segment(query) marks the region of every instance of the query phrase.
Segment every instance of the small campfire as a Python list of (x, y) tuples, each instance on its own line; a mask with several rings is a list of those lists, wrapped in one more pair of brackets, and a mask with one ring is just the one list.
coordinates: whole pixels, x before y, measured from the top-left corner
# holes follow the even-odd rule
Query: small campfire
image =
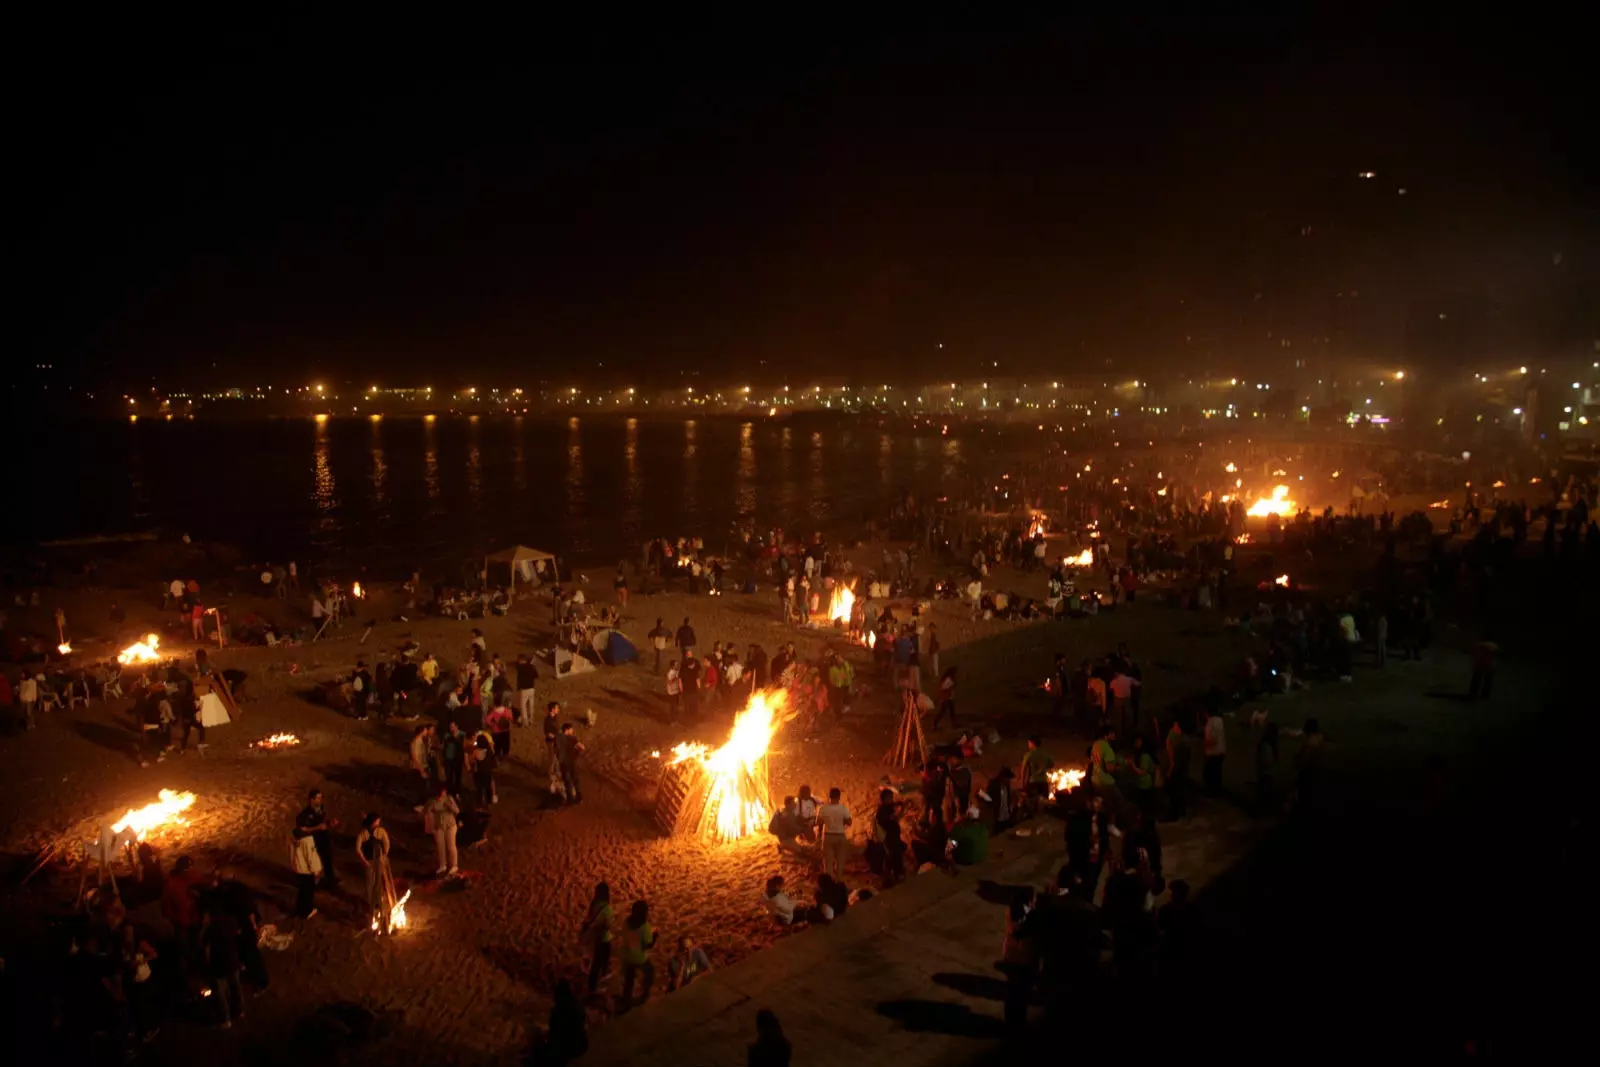
[[(412, 890), (408, 889), (391, 908), (389, 918), (389, 930), (391, 934), (405, 928), (408, 924), (407, 915), (405, 906), (411, 895)], [(371, 921), (371, 929), (375, 932), (381, 932), (381, 922), (375, 915)]]
[(1251, 544), (1251, 535), (1247, 532), (1243, 532), (1236, 536), (1234, 539), (1235, 544), (1240, 545)]
[(181, 815), (196, 803), (197, 797), (193, 792), (180, 792), (164, 789), (158, 792), (158, 801), (141, 808), (128, 810), (120, 820), (112, 825), (112, 831), (118, 835), (131, 830), (136, 840), (143, 841), (152, 833), (169, 828), (187, 825), (187, 820)]
[(1028, 532), (1028, 539), (1043, 536), (1047, 533), (1047, 520), (1045, 516), (1041, 515), (1034, 515), (1031, 521)]
[(1080, 786), (1084, 777), (1084, 771), (1075, 769), (1063, 768), (1056, 768), (1046, 772), (1046, 778), (1052, 794), (1064, 791), (1070, 792)]
[(72, 645), (67, 641), (57, 645), (58, 654), (65, 656), (71, 654), (73, 651)]
[(125, 666), (160, 662), (161, 658), (157, 650), (160, 643), (158, 635), (150, 633), (145, 635), (144, 639), (125, 648), (117, 656), (118, 663)]
[(283, 749), (300, 745), (302, 740), (294, 733), (278, 733), (259, 739), (251, 743), (249, 747), (259, 750), (268, 751)]
[(692, 828), (701, 838), (729, 843), (764, 831), (773, 809), (767, 761), (769, 745), (781, 722), (789, 694), (783, 689), (756, 692), (735, 720), (728, 742), (714, 750), (702, 742), (682, 742), (673, 748), (658, 798), (658, 819), (675, 830)]
[(1289, 574), (1278, 575), (1273, 581), (1276, 586), (1285, 588), (1289, 587), (1291, 580)]
[(350, 594), (353, 599), (364, 599), (366, 596), (366, 592), (359, 581), (352, 583)]
[(1076, 555), (1062, 558), (1062, 565), (1068, 567), (1091, 567), (1094, 562), (1094, 554), (1092, 549), (1086, 547)]
[(1450, 500), (1437, 500), (1427, 505), (1432, 509), (1448, 509), (1452, 507)]

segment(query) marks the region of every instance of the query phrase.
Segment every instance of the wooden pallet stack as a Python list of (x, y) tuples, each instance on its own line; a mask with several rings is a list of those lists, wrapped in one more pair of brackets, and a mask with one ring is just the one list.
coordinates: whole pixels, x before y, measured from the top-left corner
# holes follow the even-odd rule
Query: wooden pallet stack
[(663, 835), (670, 836), (695, 829), (690, 823), (697, 824), (703, 804), (704, 770), (697, 760), (687, 760), (664, 767), (657, 791), (653, 819)]

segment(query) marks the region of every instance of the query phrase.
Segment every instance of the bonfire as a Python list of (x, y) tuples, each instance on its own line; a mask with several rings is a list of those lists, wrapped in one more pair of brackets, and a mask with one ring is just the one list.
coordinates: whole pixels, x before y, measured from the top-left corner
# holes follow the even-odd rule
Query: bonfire
[(1274, 584), (1280, 587), (1287, 588), (1290, 584), (1290, 576), (1286, 574), (1277, 576), (1274, 580)]
[(188, 825), (182, 814), (195, 804), (197, 798), (194, 793), (163, 789), (158, 792), (158, 801), (141, 808), (128, 810), (120, 820), (112, 825), (112, 831), (118, 835), (131, 830), (136, 840), (143, 841), (152, 833), (170, 827)]
[(1275, 487), (1270, 498), (1260, 498), (1247, 509), (1247, 515), (1253, 517), (1265, 517), (1271, 515), (1282, 517), (1292, 516), (1297, 510), (1297, 503), (1288, 499), (1289, 487), (1284, 484)]
[(157, 651), (160, 643), (158, 635), (151, 633), (145, 635), (144, 639), (129, 646), (120, 652), (117, 657), (118, 663), (125, 666), (160, 662), (161, 657)]
[(1235, 543), (1239, 545), (1243, 545), (1251, 543), (1251, 535), (1247, 532), (1243, 532), (1235, 537)]
[(277, 733), (250, 743), (250, 747), (262, 750), (274, 750), (301, 745), (301, 739), (293, 733)]
[(355, 599), (365, 599), (366, 593), (359, 581), (352, 583), (351, 592), (351, 597)]
[(69, 655), (73, 652), (73, 648), (69, 642), (63, 642), (57, 646), (59, 654), (63, 656)]
[[(389, 930), (391, 934), (405, 928), (408, 922), (405, 906), (411, 895), (412, 890), (408, 889), (391, 908), (389, 916)], [(371, 929), (375, 932), (381, 932), (381, 925), (379, 915), (374, 915), (371, 921)]]
[(1453, 506), (1449, 500), (1437, 500), (1429, 504), (1429, 507), (1433, 509), (1449, 509)]
[(828, 617), (831, 621), (842, 623), (846, 625), (850, 623), (855, 598), (852, 587), (844, 582), (838, 582), (833, 586), (828, 607)]
[(757, 691), (736, 718), (728, 742), (714, 750), (699, 742), (681, 743), (674, 748), (668, 767), (686, 764), (697, 766), (701, 773), (700, 810), (696, 828), (701, 837), (721, 841), (735, 841), (766, 830), (772, 810), (767, 759), (769, 748), (789, 696), (784, 689)]
[(1084, 777), (1084, 771), (1075, 769), (1061, 768), (1055, 768), (1046, 772), (1046, 778), (1052, 794), (1061, 791), (1071, 791), (1080, 786)]
[(1086, 548), (1074, 556), (1062, 557), (1062, 565), (1068, 567), (1091, 567), (1094, 562), (1094, 554), (1092, 549)]

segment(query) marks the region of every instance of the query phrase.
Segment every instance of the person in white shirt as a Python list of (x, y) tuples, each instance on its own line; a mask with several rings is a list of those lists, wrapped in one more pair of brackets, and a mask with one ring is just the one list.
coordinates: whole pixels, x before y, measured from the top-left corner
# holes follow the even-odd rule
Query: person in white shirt
[(1219, 712), (1213, 709), (1206, 720), (1203, 733), (1204, 757), (1203, 780), (1208, 791), (1214, 793), (1220, 792), (1222, 788), (1222, 776), (1226, 750), (1225, 721)]
[(767, 879), (763, 903), (769, 914), (780, 924), (789, 925), (793, 923), (795, 906), (793, 900), (783, 891), (784, 881), (783, 876), (774, 876)]
[(35, 712), (39, 698), (38, 684), (34, 676), (23, 672), (18, 688), (18, 699), (22, 706), (26, 728), (30, 730), (35, 728)]
[(818, 808), (818, 818), (823, 830), (822, 858), (823, 862), (823, 872), (841, 881), (843, 877), (843, 864), (849, 848), (848, 829), (852, 822), (850, 809), (841, 803), (841, 790), (836, 787), (829, 790), (829, 802)]

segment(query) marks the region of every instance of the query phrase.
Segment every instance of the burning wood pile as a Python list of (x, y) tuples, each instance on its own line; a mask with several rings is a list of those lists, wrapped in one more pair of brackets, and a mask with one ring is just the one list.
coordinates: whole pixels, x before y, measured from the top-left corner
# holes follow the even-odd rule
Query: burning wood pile
[(1270, 498), (1265, 497), (1259, 498), (1249, 508), (1246, 513), (1249, 517), (1264, 517), (1275, 515), (1281, 517), (1292, 517), (1298, 509), (1297, 503), (1288, 498), (1289, 487), (1285, 485), (1278, 485), (1274, 489)]
[[(405, 906), (413, 891), (408, 888), (390, 909), (387, 932), (392, 934), (404, 929), (409, 925)], [(371, 919), (371, 931), (383, 933), (383, 925), (380, 920), (381, 912)]]
[(120, 835), (131, 832), (135, 841), (143, 841), (152, 835), (174, 828), (189, 825), (183, 814), (196, 803), (197, 798), (194, 793), (163, 789), (158, 792), (158, 801), (137, 809), (130, 809), (111, 828), (114, 833)]
[(1085, 774), (1082, 770), (1066, 768), (1055, 768), (1046, 772), (1046, 777), (1052, 796), (1059, 792), (1071, 792), (1081, 785)]
[(677, 744), (667, 761), (657, 795), (656, 821), (667, 834), (693, 833), (710, 841), (730, 842), (765, 831), (773, 809), (767, 756), (774, 734), (787, 718), (788, 693), (783, 688), (756, 692), (736, 718), (727, 743), (714, 750), (699, 741)]
[(1094, 561), (1094, 551), (1089, 548), (1085, 548), (1074, 556), (1063, 557), (1061, 562), (1063, 566), (1081, 568), (1093, 567)]
[(162, 658), (158, 652), (160, 641), (159, 636), (153, 633), (145, 634), (143, 641), (135, 642), (121, 651), (117, 657), (118, 663), (124, 666), (158, 663)]
[(252, 749), (264, 751), (273, 751), (297, 746), (302, 743), (298, 736), (292, 733), (277, 733), (250, 743)]

